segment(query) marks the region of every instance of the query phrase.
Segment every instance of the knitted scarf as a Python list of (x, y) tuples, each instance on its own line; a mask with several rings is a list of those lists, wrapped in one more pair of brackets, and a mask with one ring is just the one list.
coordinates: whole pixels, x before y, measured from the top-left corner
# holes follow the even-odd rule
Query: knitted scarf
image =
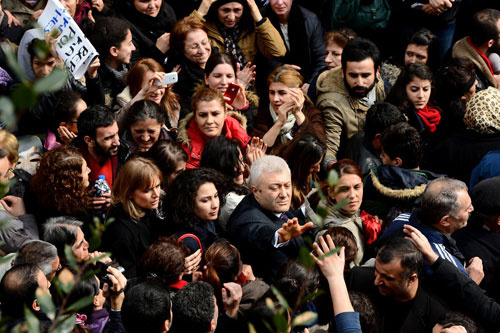
[(417, 110), (416, 111), (417, 115), (421, 118), (424, 123), (426, 127), (431, 133), (435, 132), (439, 123), (441, 119), (441, 115), (437, 109), (431, 108), (426, 105), (423, 109)]
[(224, 39), (225, 49), (226, 47), (225, 53), (226, 53), (235, 59), (236, 62), (240, 64), (240, 67), (244, 67), (246, 65), (246, 61), (245, 57), (238, 44), (238, 42), (241, 32), (238, 25), (233, 28), (229, 28), (225, 27), (222, 23), (218, 22), (216, 24), (219, 31)]

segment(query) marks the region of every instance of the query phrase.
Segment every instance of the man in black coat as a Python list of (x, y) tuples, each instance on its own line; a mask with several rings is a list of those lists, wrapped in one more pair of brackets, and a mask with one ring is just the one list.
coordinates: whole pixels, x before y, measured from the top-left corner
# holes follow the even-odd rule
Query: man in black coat
[(460, 230), (453, 234), (453, 237), (456, 241), (458, 247), (465, 257), (467, 261), (474, 257), (479, 257), (482, 261), (484, 274), (484, 278), (480, 286), (487, 291), (488, 295), (493, 298), (498, 302), (500, 301), (500, 287), (498, 283), (500, 276), (500, 194), (498, 190), (500, 187), (500, 176), (486, 179), (478, 183), (472, 190), (470, 194), (475, 210), (472, 215), (469, 223), (466, 228)]
[(290, 169), (284, 160), (275, 156), (266, 156), (259, 159), (252, 164), (250, 174), (250, 185), (252, 189), (252, 193), (246, 196), (235, 209), (229, 219), (227, 225), (228, 236), (232, 244), (239, 249), (244, 263), (251, 265), (256, 275), (270, 282), (285, 262), (289, 259), (297, 258), (299, 250), (305, 244), (301, 236), (305, 231), (313, 226), (312, 222), (301, 225), (290, 209), (292, 186)]
[(376, 310), (378, 332), (430, 332), (441, 314), (446, 312), (442, 305), (425, 291), (421, 285), (418, 274), (423, 264), (423, 257), (419, 250), (407, 239), (400, 237), (393, 237), (383, 244), (377, 254), (375, 262), (375, 269), (366, 267), (355, 267), (346, 279), (348, 289), (365, 292), (373, 303)]

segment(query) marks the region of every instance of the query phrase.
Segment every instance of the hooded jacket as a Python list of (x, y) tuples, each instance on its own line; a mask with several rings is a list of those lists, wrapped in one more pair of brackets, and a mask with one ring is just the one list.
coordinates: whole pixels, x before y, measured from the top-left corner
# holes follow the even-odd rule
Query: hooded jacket
[[(190, 169), (199, 167), (204, 146), (208, 140), (205, 138), (194, 120), (194, 114), (190, 113), (179, 123), (179, 127), (177, 139), (188, 155), (188, 159), (186, 168)], [(226, 115), (223, 128), (222, 133), (226, 138), (236, 140), (240, 143), (240, 148), (244, 151), (251, 138), (246, 131), (246, 118), (239, 113), (228, 111)]]
[(379, 216), (386, 222), (390, 222), (401, 213), (407, 211), (412, 211), (416, 201), (424, 192), (429, 181), (440, 177), (441, 175), (435, 174), (429, 171), (421, 170), (412, 170), (395, 167), (391, 165), (382, 165), (377, 168), (372, 169), (368, 175), (364, 178), (364, 186), (363, 203), (361, 208), (370, 214)]
[[(358, 132), (364, 130), (366, 114), (370, 106), (366, 104), (360, 99), (350, 96), (349, 92), (345, 86), (342, 74), (342, 68), (338, 67), (324, 72), (319, 76), (317, 83), (317, 88), (318, 96), (316, 105), (322, 112), (324, 116), (327, 149), (326, 160), (337, 160), (337, 154), (342, 146)], [(375, 85), (376, 101), (380, 102), (384, 100), (386, 96), (383, 81), (377, 77)]]

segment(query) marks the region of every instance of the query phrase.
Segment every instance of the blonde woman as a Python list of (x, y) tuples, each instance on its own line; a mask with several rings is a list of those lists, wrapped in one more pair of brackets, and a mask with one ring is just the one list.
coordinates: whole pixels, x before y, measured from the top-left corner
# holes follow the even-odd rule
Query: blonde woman
[(151, 160), (140, 157), (135, 157), (126, 162), (119, 172), (117, 179), (113, 182), (112, 201), (113, 206), (109, 215), (116, 220), (108, 226), (103, 236), (103, 249), (111, 252), (124, 269), (126, 278), (135, 277), (136, 273), (136, 264), (146, 250), (155, 241), (154, 227), (158, 221), (155, 211), (158, 207), (160, 199), (160, 188), (162, 181), (162, 175), (159, 169)]

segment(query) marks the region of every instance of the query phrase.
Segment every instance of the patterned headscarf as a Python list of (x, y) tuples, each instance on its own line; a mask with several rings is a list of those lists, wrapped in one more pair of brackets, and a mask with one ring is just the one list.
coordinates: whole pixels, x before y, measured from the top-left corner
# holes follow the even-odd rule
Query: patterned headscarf
[(500, 134), (500, 90), (492, 87), (489, 88), (476, 93), (472, 97), (468, 102), (466, 108), (466, 112), (464, 118), (464, 123), (468, 129), (473, 130), (478, 133), (487, 135), (496, 134)]

